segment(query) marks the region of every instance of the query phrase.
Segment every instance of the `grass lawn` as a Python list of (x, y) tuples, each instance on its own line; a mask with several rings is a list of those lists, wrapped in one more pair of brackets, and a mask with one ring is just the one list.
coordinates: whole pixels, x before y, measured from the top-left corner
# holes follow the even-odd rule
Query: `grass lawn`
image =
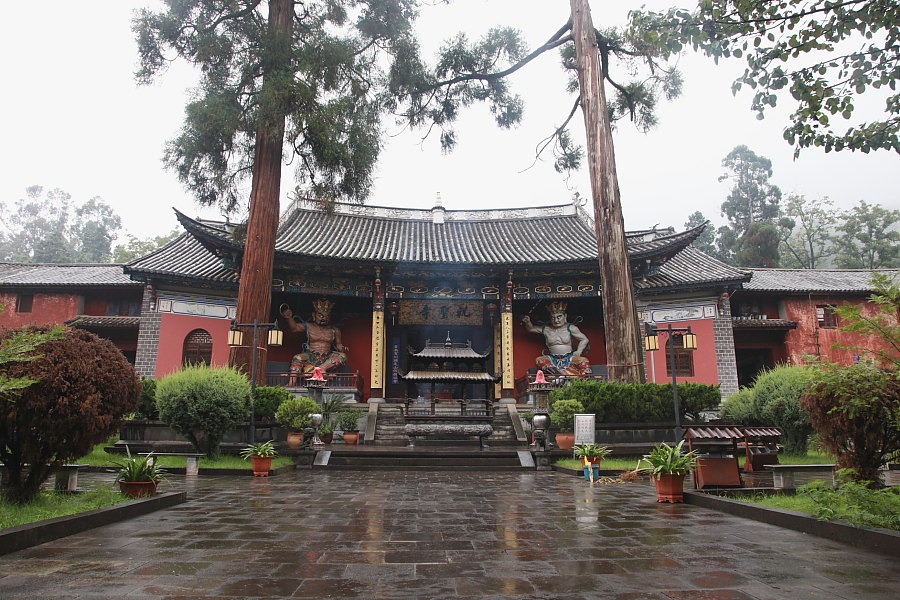
[(0, 498), (0, 529), (3, 529), (37, 521), (79, 513), (127, 502), (132, 500), (120, 494), (117, 488), (110, 486), (100, 486), (77, 494), (46, 492), (41, 492), (34, 502), (24, 505), (12, 504)]
[[(96, 446), (90, 454), (73, 462), (95, 466), (107, 466), (114, 467), (126, 457), (122, 454), (105, 452), (104, 447), (109, 444), (102, 443)], [(201, 458), (199, 462), (200, 468), (221, 469), (250, 469), (250, 462), (239, 457), (222, 455), (216, 460)], [(184, 468), (187, 460), (185, 457), (175, 457), (159, 456), (158, 461), (163, 468)], [(292, 464), (292, 458), (283, 456), (274, 458), (272, 468)]]
[[(834, 463), (834, 457), (826, 454), (814, 452), (810, 452), (806, 455), (800, 456), (792, 456), (780, 454), (779, 459), (780, 464), (829, 464)], [(603, 459), (600, 466), (602, 469), (621, 470), (633, 470), (635, 467), (640, 456), (612, 456)], [(580, 459), (570, 458), (556, 460), (554, 465), (568, 468), (581, 469), (582, 465)], [(739, 459), (741, 466), (743, 463), (743, 455)]]

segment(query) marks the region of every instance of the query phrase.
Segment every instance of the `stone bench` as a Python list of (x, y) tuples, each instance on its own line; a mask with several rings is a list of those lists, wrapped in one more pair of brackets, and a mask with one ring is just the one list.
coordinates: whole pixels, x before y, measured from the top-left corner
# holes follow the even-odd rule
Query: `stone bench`
[(199, 472), (199, 459), (207, 455), (200, 453), (176, 453), (154, 452), (149, 453), (139, 453), (139, 455), (144, 456), (152, 455), (155, 456), (185, 457), (186, 461), (185, 472), (187, 476), (197, 476)]
[(78, 472), (80, 468), (89, 466), (85, 464), (66, 464), (59, 467), (55, 474), (55, 483), (54, 490), (61, 491), (73, 492), (77, 491), (78, 481)]
[(796, 489), (797, 485), (801, 485), (816, 480), (823, 480), (834, 485), (834, 464), (821, 464), (793, 465), (773, 464), (764, 467), (773, 472), (773, 480), (775, 489)]
[(481, 449), (489, 448), (484, 440), (493, 433), (493, 428), (490, 424), (435, 423), (422, 423), (420, 424), (408, 424), (404, 426), (404, 432), (409, 438), (409, 448), (415, 447), (415, 437), (429, 438), (443, 440), (463, 439), (473, 437), (478, 437)]

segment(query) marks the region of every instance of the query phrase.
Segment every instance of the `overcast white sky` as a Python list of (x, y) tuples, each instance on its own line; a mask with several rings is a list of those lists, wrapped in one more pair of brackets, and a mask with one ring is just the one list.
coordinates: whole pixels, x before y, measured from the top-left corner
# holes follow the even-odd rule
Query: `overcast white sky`
[[(10, 205), (32, 184), (66, 189), (77, 203), (99, 195), (123, 217), (124, 230), (140, 237), (165, 233), (176, 225), (170, 206), (193, 216), (220, 217), (218, 210), (198, 207), (161, 162), (164, 143), (178, 132), (193, 75), (184, 65), (176, 65), (153, 85), (138, 87), (133, 78), (137, 55), (129, 23), (135, 8), (159, 6), (154, 0), (8, 2), (0, 28), (0, 52), (6, 86), (3, 103), (7, 119), (5, 142), (0, 148), (0, 197)], [(617, 165), (627, 230), (668, 224), (680, 228), (695, 209), (720, 224), (719, 207), (730, 189), (718, 180), (722, 159), (735, 145), (744, 144), (774, 162), (774, 181), (785, 192), (813, 197), (829, 196), (842, 208), (861, 200), (900, 209), (900, 195), (897, 190), (900, 156), (884, 151), (868, 155), (805, 150), (797, 161), (782, 136), (785, 109), (758, 122), (749, 108), (750, 93), (731, 96), (731, 83), (743, 68), (737, 60), (715, 66), (709, 59), (688, 54), (680, 61), (685, 80), (683, 97), (659, 107), (659, 127), (644, 135), (623, 121), (615, 134)], [(448, 209), (552, 205), (569, 201), (575, 191), (590, 196), (586, 169), (567, 180), (553, 171), (551, 159), (530, 168), (535, 146), (566, 116), (572, 101), (564, 91), (565, 79), (554, 51), (516, 75), (512, 85), (525, 99), (525, 122), (514, 131), (497, 130), (485, 107), (474, 107), (457, 126), (459, 144), (451, 156), (441, 155), (436, 137), (421, 143), (421, 132), (406, 132), (386, 122), (388, 137), (368, 204), (429, 208), (439, 191)], [(519, 27), (533, 46), (543, 42), (566, 21), (570, 4), (564, 0), (457, 0), (449, 6), (424, 6), (420, 23), (424, 47), (436, 49), (441, 41), (462, 29), (475, 39), (495, 24)], [(627, 11), (638, 3), (593, 1), (593, 17), (597, 26), (625, 23)], [(645, 4), (658, 10), (677, 4), (678, 0), (650, 0)], [(582, 131), (580, 112), (573, 122), (573, 133)]]

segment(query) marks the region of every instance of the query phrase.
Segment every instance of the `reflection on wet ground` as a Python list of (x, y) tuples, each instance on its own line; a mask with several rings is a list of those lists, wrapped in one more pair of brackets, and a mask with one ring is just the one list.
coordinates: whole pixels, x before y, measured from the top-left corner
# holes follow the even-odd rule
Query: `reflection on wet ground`
[[(109, 598), (368, 598), (382, 600), (420, 598), (714, 599), (896, 598), (900, 575), (897, 558), (858, 550), (834, 542), (688, 505), (656, 504), (654, 490), (645, 484), (594, 486), (575, 476), (538, 472), (302, 471), (270, 478), (202, 476), (189, 481), (175, 475), (167, 488), (189, 488), (189, 503), (0, 557), (0, 596), (4, 598), (104, 599)], [(83, 484), (107, 484), (109, 475), (87, 475)]]

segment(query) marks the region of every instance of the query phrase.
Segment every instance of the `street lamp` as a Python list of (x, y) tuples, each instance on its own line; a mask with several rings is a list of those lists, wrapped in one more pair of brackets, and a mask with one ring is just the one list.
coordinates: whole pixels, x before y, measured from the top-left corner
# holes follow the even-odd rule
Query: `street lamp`
[(675, 359), (675, 350), (673, 338), (673, 334), (682, 334), (682, 348), (689, 350), (697, 350), (697, 336), (693, 334), (690, 327), (682, 328), (673, 327), (670, 323), (664, 328), (660, 328), (653, 324), (645, 323), (644, 349), (649, 352), (659, 350), (659, 342), (658, 333), (663, 332), (668, 334), (668, 357), (672, 378), (673, 399), (675, 414), (675, 443), (679, 442), (682, 438), (682, 430), (680, 420), (680, 412), (677, 382), (677, 367)]
[(278, 327), (277, 321), (272, 323), (260, 323), (255, 319), (252, 323), (238, 323), (232, 321), (228, 336), (228, 346), (233, 347), (243, 347), (243, 332), (238, 328), (252, 328), (253, 334), (251, 349), (250, 405), (251, 413), (249, 436), (249, 440), (251, 444), (256, 442), (255, 417), (255, 396), (256, 384), (257, 350), (264, 349), (259, 347), (259, 329), (268, 330), (267, 346), (282, 346), (283, 333)]

